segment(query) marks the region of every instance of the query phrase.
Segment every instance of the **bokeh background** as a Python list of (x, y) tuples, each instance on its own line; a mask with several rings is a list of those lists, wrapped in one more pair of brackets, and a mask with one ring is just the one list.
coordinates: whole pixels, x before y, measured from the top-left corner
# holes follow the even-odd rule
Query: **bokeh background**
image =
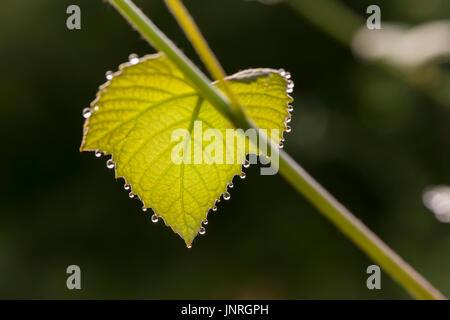
[[(210, 217), (206, 235), (197, 237), (192, 249), (187, 249), (180, 238), (160, 223), (152, 224), (148, 214), (141, 213), (139, 201), (129, 199), (121, 181), (115, 181), (103, 158), (99, 160), (91, 153), (79, 153), (83, 119), (80, 113), (94, 98), (107, 70), (114, 70), (132, 53), (143, 55), (154, 51), (106, 1), (80, 0), (2, 0), (0, 4), (0, 117), (2, 182), (0, 186), (0, 298), (63, 299), (131, 298), (146, 299), (404, 299), (409, 297), (386, 273), (382, 273), (382, 290), (369, 291), (366, 287), (366, 268), (373, 263), (279, 176), (260, 176), (257, 168), (249, 169), (246, 180), (237, 182), (230, 201), (220, 203), (219, 210)], [(250, 67), (286, 68), (296, 83), (292, 131), (287, 137), (286, 150), (335, 196), (444, 293), (450, 296), (450, 225), (438, 222), (422, 203), (422, 193), (429, 185), (450, 184), (450, 101), (440, 103), (395, 73), (356, 57), (348, 46), (308, 21), (295, 0), (273, 5), (241, 0), (184, 0), (228, 74)], [(412, 25), (439, 19), (450, 19), (450, 2), (446, 0), (410, 0), (368, 1), (337, 1), (365, 20), (367, 5), (374, 4), (381, 6), (382, 22), (394, 21)], [(198, 58), (161, 0), (135, 0), (138, 4), (183, 51), (200, 66)], [(348, 28), (348, 21), (319, 1), (313, 1), (320, 21)], [(69, 291), (66, 287), (66, 267), (72, 264), (80, 265), (82, 272), (82, 290)], [(66, 9), (71, 3), (81, 6), (82, 30), (66, 29)], [(449, 73), (448, 62), (436, 65), (443, 74)]]

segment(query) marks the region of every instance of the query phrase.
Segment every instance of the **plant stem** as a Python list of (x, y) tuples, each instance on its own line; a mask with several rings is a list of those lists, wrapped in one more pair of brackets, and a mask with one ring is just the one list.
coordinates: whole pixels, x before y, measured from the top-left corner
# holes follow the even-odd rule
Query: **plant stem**
[(220, 91), (216, 90), (210, 85), (210, 81), (206, 77), (172, 42), (163, 32), (159, 30), (155, 24), (138, 8), (135, 5), (132, 1), (128, 0), (108, 0), (136, 30), (154, 47), (162, 52), (176, 65), (184, 72), (187, 78), (191, 81), (193, 85), (203, 97), (209, 101), (224, 114), (227, 114), (227, 118), (231, 116), (231, 111), (227, 100)]
[(306, 198), (326, 217), (334, 224), (364, 252), (378, 264), (411, 294), (418, 299), (435, 300), (442, 300), (447, 298), (435, 288), (422, 276), (416, 271), (366, 226), (331, 195), (297, 163), (287, 153), (282, 152), (280, 161), (280, 171), (286, 180), (298, 191)]
[(180, 1), (176, 0), (165, 0), (167, 5), (188, 37), (214, 79), (218, 80), (222, 85), (228, 98), (230, 99), (233, 107), (241, 111), (242, 111), (242, 106), (240, 102), (225, 79), (226, 75), (221, 65), (201, 33), (190, 14)]
[[(419, 299), (446, 299), (443, 295), (403, 260), (335, 199), (322, 187), (298, 164), (286, 153), (280, 150), (269, 143), (270, 152), (280, 153), (280, 172), (287, 181), (298, 191), (302, 194), (321, 212), (330, 220), (348, 237), (370, 257), (379, 264), (410, 293)], [(166, 54), (180, 69), (204, 98), (214, 106), (238, 128), (246, 129), (255, 126), (252, 121), (239, 113), (233, 112), (233, 107), (229, 100), (210, 84), (206, 77), (192, 63), (130, 0), (109, 0), (128, 21), (154, 46)], [(222, 69), (215, 58), (211, 55), (207, 61), (215, 63), (215, 69)], [(196, 47), (198, 53), (208, 54), (208, 50), (202, 50), (208, 48), (205, 42), (203, 49)], [(204, 41), (203, 37), (198, 38), (195, 34), (190, 34), (189, 38)], [(184, 23), (194, 24), (192, 19), (184, 18)], [(171, 10), (175, 13), (187, 14), (186, 10), (177, 11)], [(196, 32), (198, 27), (185, 29)], [(263, 135), (262, 139), (267, 139)]]

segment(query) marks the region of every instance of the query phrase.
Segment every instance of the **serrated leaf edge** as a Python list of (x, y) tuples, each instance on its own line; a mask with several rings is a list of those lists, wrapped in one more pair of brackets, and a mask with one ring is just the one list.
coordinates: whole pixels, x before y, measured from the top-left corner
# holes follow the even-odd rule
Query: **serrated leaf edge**
[[(121, 74), (126, 68), (134, 66), (145, 61), (159, 58), (165, 55), (159, 52), (154, 54), (148, 54), (138, 59), (138, 62), (127, 62), (120, 64), (118, 70), (110, 75), (111, 79), (107, 80), (104, 84), (100, 85), (95, 99), (90, 104), (91, 116), (86, 119), (83, 126), (83, 136), (80, 148), (80, 152), (86, 151), (100, 153), (104, 156), (111, 156), (106, 163), (114, 163), (114, 175), (116, 180), (122, 178), (124, 181), (124, 186), (130, 186), (126, 191), (129, 191), (130, 198), (136, 198), (142, 202), (142, 209), (145, 213), (149, 208), (158, 219), (162, 219), (165, 225), (171, 229), (176, 234), (177, 234), (185, 241), (187, 248), (192, 248), (192, 243), (187, 242), (180, 233), (175, 231), (172, 225), (168, 224), (162, 216), (158, 216), (155, 211), (151, 206), (147, 206), (137, 193), (133, 193), (133, 186), (129, 184), (124, 176), (118, 176), (114, 159), (114, 154), (106, 151), (95, 149), (84, 149), (84, 147), (89, 128), (89, 122), (90, 118), (98, 109), (97, 104), (103, 94), (107, 89), (113, 79)], [(284, 135), (291, 131), (288, 124), (291, 121), (293, 109), (292, 105), (293, 99), (290, 94), (294, 85), (289, 72), (287, 72), (283, 69), (259, 68), (253, 68), (238, 72), (225, 78), (227, 80), (237, 79), (242, 76), (248, 76), (248, 74), (261, 72), (266, 73), (277, 73), (286, 80), (286, 95), (288, 99), (286, 111), (288, 115), (284, 121), (285, 128), (282, 133), (279, 148), (283, 148), (283, 144), (285, 140)], [(220, 193), (218, 197), (214, 200), (213, 205), (206, 211), (204, 219), (202, 220), (201, 227), (198, 232), (208, 223), (208, 216), (211, 211), (217, 211), (217, 206), (224, 194), (230, 192), (229, 186), (233, 184), (233, 180), (236, 176), (245, 177), (244, 166), (242, 163), (240, 173), (233, 175), (230, 181), (225, 187), (225, 192)], [(218, 83), (215, 80), (212, 84)], [(247, 152), (246, 157), (249, 155)]]

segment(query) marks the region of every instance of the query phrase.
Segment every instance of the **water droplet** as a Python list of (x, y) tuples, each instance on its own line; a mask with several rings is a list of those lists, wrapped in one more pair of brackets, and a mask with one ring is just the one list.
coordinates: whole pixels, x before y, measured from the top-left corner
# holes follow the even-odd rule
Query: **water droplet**
[(82, 112), (82, 116), (86, 119), (90, 117), (92, 115), (92, 111), (91, 108), (84, 108)]
[(115, 163), (110, 159), (109, 159), (106, 164), (108, 169), (113, 169), (115, 167)]
[(98, 111), (99, 108), (97, 104), (94, 108), (94, 111)]
[(290, 80), (289, 80), (287, 84), (287, 88), (294, 88), (294, 82)]
[(245, 179), (246, 177), (246, 176), (245, 172), (241, 172), (240, 177), (241, 179)]
[(279, 149), (283, 149), (284, 147), (284, 142), (280, 141), (279, 148)]
[(203, 227), (202, 226), (198, 233), (201, 235), (204, 235), (206, 233), (206, 229)]
[(188, 245), (187, 248), (190, 249), (192, 248), (192, 245)]
[(208, 225), (208, 221), (206, 220), (205, 219), (202, 223), (204, 224), (202, 225)]
[(285, 132), (286, 131), (287, 133), (291, 132), (291, 127), (290, 126), (286, 126)]
[(95, 153), (95, 157), (99, 158), (100, 157), (102, 156), (102, 152), (98, 150), (96, 150)]
[(148, 210), (146, 207), (142, 207), (142, 211), (145, 212)]
[(216, 204), (217, 203), (221, 202), (220, 198), (216, 200)]
[(217, 210), (217, 206), (214, 206), (212, 209), (212, 211), (216, 212)]
[(130, 190), (131, 186), (129, 184), (125, 184), (124, 187), (125, 190)]
[(111, 80), (113, 77), (113, 72), (111, 71), (107, 71), (105, 75), (107, 80)]
[(129, 62), (132, 64), (137, 64), (139, 62), (139, 58), (138, 55), (133, 53), (134, 54), (130, 54), (129, 57)]
[(286, 75), (286, 71), (283, 69), (279, 69), (279, 72), (282, 77), (285, 77)]
[(224, 193), (223, 196), (224, 200), (229, 200), (231, 197), (230, 193)]
[(287, 93), (292, 93), (293, 92), (293, 88), (289, 88), (289, 86), (286, 90)]
[(129, 196), (130, 198), (134, 198), (136, 196), (131, 192), (130, 191)]
[(250, 166), (250, 162), (247, 160), (246, 159), (243, 165), (244, 168), (249, 168)]
[(290, 117), (286, 117), (285, 120), (285, 124), (287, 124), (291, 122), (291, 118)]
[(292, 105), (288, 105), (287, 110), (288, 112), (292, 112), (293, 110), (293, 106)]
[(288, 72), (286, 72), (284, 77), (287, 79), (290, 79), (291, 78), (291, 74)]
[(157, 223), (159, 220), (158, 216), (155, 214), (153, 214), (151, 218), (151, 220), (153, 223)]
[(234, 186), (235, 185), (231, 182), (227, 184), (228, 189), (229, 188), (233, 188)]

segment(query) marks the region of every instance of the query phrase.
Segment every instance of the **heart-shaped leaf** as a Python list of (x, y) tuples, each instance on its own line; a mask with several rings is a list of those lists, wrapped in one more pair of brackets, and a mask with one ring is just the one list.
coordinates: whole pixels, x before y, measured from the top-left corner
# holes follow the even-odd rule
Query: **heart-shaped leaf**
[[(241, 171), (242, 160), (237, 155), (249, 153), (248, 144), (244, 151), (237, 142), (231, 147), (224, 139), (220, 140), (215, 136), (206, 142), (207, 129), (213, 129), (226, 138), (228, 129), (233, 129), (233, 125), (208, 102), (203, 99), (175, 65), (162, 54), (130, 59), (129, 63), (121, 65), (118, 72), (107, 74), (108, 81), (100, 87), (97, 97), (84, 112), (86, 118), (80, 151), (95, 151), (97, 156), (113, 155), (107, 162), (108, 168), (115, 168), (115, 178), (124, 177), (126, 190), (130, 190), (130, 197), (140, 197), (145, 212), (150, 207), (154, 210), (153, 221), (159, 217), (190, 245), (198, 233), (203, 233), (202, 221), (206, 221), (209, 210), (217, 210), (216, 203), (222, 194), (226, 200), (229, 196), (227, 188), (235, 175), (244, 175)], [(293, 100), (288, 94), (293, 88), (287, 72), (270, 69), (249, 69), (226, 78), (244, 108), (244, 112), (262, 129), (268, 129), (268, 136), (277, 144), (283, 141), (283, 133), (290, 119), (289, 104)], [(223, 146), (223, 153), (235, 155), (236, 160), (232, 163), (213, 161), (220, 157), (225, 158), (213, 146)], [(183, 140), (173, 140), (173, 133), (183, 129), (187, 136)], [(184, 156), (183, 161), (173, 161), (178, 152)], [(278, 129), (279, 134), (273, 134), (271, 129)], [(200, 153), (202, 162), (196, 158)], [(220, 89), (220, 84), (213, 84)]]

